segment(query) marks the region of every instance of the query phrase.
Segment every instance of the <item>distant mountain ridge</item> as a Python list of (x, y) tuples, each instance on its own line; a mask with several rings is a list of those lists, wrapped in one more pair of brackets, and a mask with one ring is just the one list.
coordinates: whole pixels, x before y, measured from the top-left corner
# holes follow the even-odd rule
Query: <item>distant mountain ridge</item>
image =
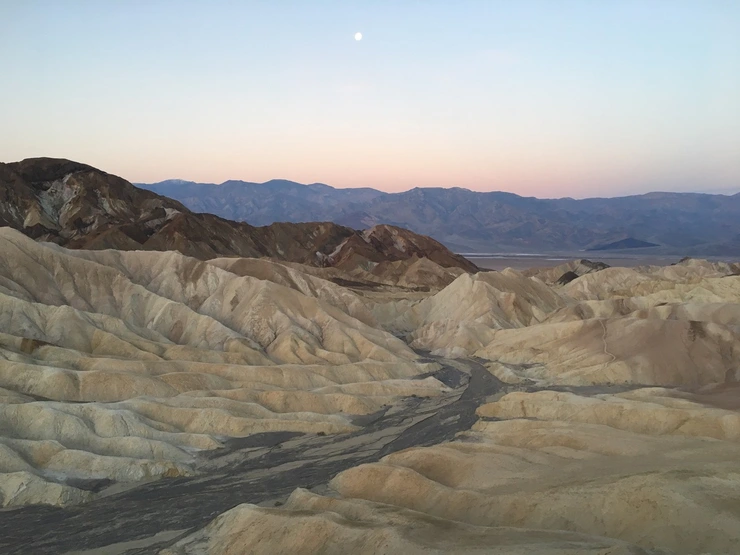
[(624, 239), (610, 243), (596, 246), (587, 250), (594, 251), (629, 249), (637, 249), (655, 247), (659, 246), (657, 244), (639, 240), (629, 237)]
[[(185, 203), (192, 211), (212, 213), (228, 219), (239, 221), (246, 221), (253, 225), (267, 225), (280, 221), (300, 222), (317, 221), (333, 221), (340, 224), (335, 218), (337, 211), (344, 212), (348, 206), (361, 206), (387, 193), (369, 188), (347, 189), (337, 189), (325, 184), (317, 183), (306, 185), (286, 180), (276, 179), (263, 183), (259, 183), (231, 180), (218, 184), (200, 183), (175, 179), (152, 184), (135, 184), (138, 186), (166, 196), (172, 193), (189, 200)], [(369, 227), (360, 224), (358, 228)]]
[(221, 257), (269, 257), (277, 260), (319, 266), (329, 266), (348, 270), (356, 268), (370, 269), (381, 263), (427, 259), (444, 268), (456, 268), (472, 272), (477, 270), (476, 266), (461, 256), (454, 254), (435, 240), (393, 226), (376, 226), (363, 232), (330, 222), (280, 223), (259, 227), (242, 222), (236, 222), (208, 213), (196, 213), (175, 200), (135, 186), (123, 179), (87, 165), (62, 159), (36, 158), (8, 164), (0, 163), (0, 227), (9, 226), (37, 240), (55, 243), (68, 248), (175, 251), (203, 260)]
[(731, 196), (694, 193), (672, 193), (656, 192), (625, 197), (580, 199), (542, 199), (503, 192), (476, 192), (460, 188), (416, 188), (400, 193), (388, 193), (373, 189), (339, 189), (323, 184), (304, 185), (287, 180), (273, 180), (262, 184), (231, 180), (218, 185), (176, 181), (138, 185), (180, 201), (192, 210), (208, 212), (254, 225), (267, 225), (275, 221), (295, 222), (325, 220), (355, 228), (386, 224), (402, 227), (432, 237), (458, 252), (545, 252), (592, 249), (614, 244), (610, 249), (641, 245), (643, 250), (650, 248), (665, 253), (699, 255), (740, 255), (740, 193)]

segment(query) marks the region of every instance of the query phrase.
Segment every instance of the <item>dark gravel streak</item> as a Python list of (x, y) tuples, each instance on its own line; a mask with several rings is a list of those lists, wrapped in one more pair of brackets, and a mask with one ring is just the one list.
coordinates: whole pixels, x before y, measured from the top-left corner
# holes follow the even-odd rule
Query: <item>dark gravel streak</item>
[(243, 503), (276, 503), (284, 500), (296, 487), (313, 488), (324, 485), (339, 472), (359, 464), (373, 462), (390, 453), (413, 446), (424, 446), (452, 440), (458, 432), (468, 430), (476, 420), (475, 409), (489, 396), (501, 391), (503, 384), (476, 361), (463, 361), (471, 376), (436, 358), (445, 367), (437, 373), (443, 382), (457, 386), (453, 392), (441, 398), (408, 398), (398, 405), (355, 420), (364, 427), (355, 433), (332, 436), (304, 435), (293, 433), (268, 433), (227, 441), (225, 449), (203, 453), (197, 467), (201, 475), (151, 482), (78, 506), (63, 509), (45, 506), (35, 506), (0, 511), (0, 554), (54, 554), (98, 548), (129, 541), (149, 538), (165, 530), (184, 530), (177, 537), (124, 551), (128, 555), (154, 552), (205, 525), (219, 514)]

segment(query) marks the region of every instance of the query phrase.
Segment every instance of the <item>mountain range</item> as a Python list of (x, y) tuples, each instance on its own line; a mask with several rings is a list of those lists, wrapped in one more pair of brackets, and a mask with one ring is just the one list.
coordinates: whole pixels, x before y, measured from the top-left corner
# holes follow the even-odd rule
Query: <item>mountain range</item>
[(477, 271), (476, 266), (461, 256), (454, 254), (435, 240), (393, 226), (377, 226), (361, 231), (329, 222), (297, 223), (279, 223), (258, 227), (242, 222), (235, 222), (210, 214), (193, 212), (175, 200), (137, 187), (123, 179), (87, 165), (63, 159), (33, 158), (14, 163), (0, 163), (0, 226), (12, 227), (37, 240), (54, 243), (68, 248), (100, 250), (104, 249), (175, 251), (203, 260), (221, 257), (268, 257), (282, 261), (349, 270), (357, 268), (368, 270), (381, 263), (425, 258), (442, 268), (457, 268), (467, 271)]
[(457, 252), (548, 252), (590, 250), (638, 249), (642, 252), (657, 252), (680, 255), (740, 255), (740, 194), (728, 195), (658, 192), (625, 197), (577, 199), (570, 198), (542, 199), (501, 192), (477, 192), (460, 188), (415, 188), (401, 193), (388, 193), (369, 188), (341, 189), (318, 183), (306, 185), (284, 180), (274, 180), (263, 183), (228, 181), (217, 185), (179, 180), (168, 180), (139, 186), (180, 201), (190, 209), (256, 225), (266, 225), (276, 222), (330, 221), (353, 228), (363, 228), (383, 224), (401, 227), (432, 237)]

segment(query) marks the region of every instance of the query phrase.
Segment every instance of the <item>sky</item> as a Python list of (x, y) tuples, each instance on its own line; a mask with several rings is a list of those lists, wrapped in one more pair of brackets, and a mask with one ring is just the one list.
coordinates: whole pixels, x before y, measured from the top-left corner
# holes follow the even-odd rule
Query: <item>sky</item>
[(61, 157), (83, 162), (138, 183), (174, 178), (217, 183), (231, 178), (260, 182), (276, 178), (396, 191), (419, 187), (461, 187), (483, 191), (499, 190), (540, 197), (614, 196), (651, 191), (740, 192), (740, 2), (736, 0), (483, 0), (479, 1), (347, 0), (200, 1), (128, 0), (0, 0), (0, 69), (0, 162), (39, 156)]

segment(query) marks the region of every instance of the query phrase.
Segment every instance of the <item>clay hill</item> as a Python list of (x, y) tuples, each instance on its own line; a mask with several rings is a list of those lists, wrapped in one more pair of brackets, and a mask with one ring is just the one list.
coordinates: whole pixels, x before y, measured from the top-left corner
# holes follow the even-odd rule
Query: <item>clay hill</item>
[(330, 266), (349, 270), (357, 268), (372, 269), (377, 263), (426, 258), (443, 268), (457, 268), (473, 272), (477, 268), (465, 259), (452, 253), (436, 241), (393, 226), (377, 226), (362, 232), (332, 223), (278, 223), (262, 227), (230, 221), (210, 214), (194, 213), (176, 201), (134, 186), (125, 180), (83, 164), (60, 159), (38, 158), (0, 165), (0, 224), (12, 227), (37, 240), (53, 242), (68, 248), (176, 251), (204, 260), (224, 256), (263, 257), (318, 266)]
[(460, 252), (574, 252), (587, 249), (608, 251), (629, 249), (643, 252), (706, 256), (740, 256), (740, 193), (733, 195), (658, 192), (614, 198), (561, 199), (543, 199), (502, 192), (478, 192), (457, 187), (445, 188), (415, 188), (401, 193), (387, 193), (372, 189), (341, 189), (322, 184), (303, 185), (288, 181), (276, 180), (261, 184), (238, 181), (228, 181), (218, 185), (171, 180), (142, 186), (180, 201), (193, 210), (210, 212), (235, 220), (264, 225), (277, 221), (303, 222), (319, 219), (359, 228), (382, 224), (398, 226), (429, 236)]

